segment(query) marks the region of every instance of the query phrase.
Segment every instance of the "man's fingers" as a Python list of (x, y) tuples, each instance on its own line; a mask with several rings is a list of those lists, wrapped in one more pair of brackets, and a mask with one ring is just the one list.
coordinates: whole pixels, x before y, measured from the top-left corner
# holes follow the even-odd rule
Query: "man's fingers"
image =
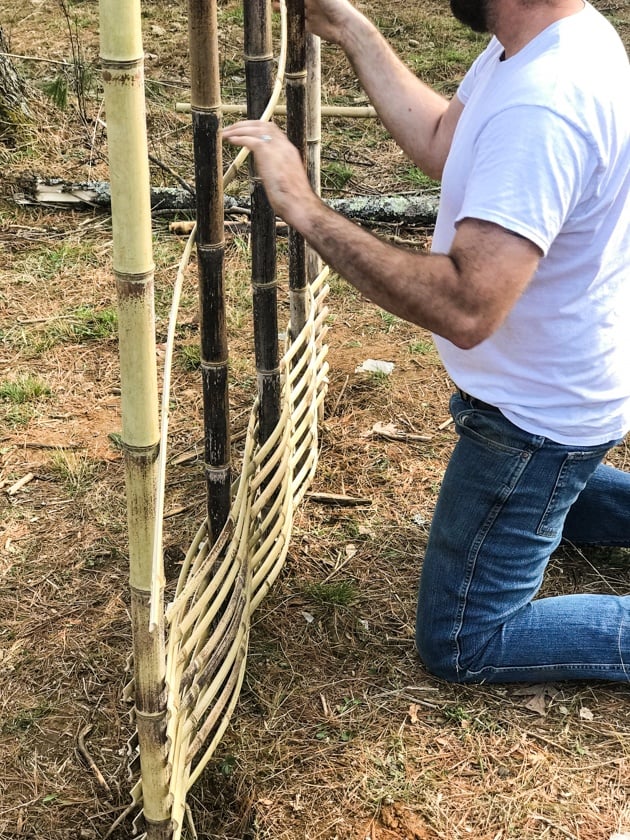
[(230, 142), (243, 145), (250, 147), (252, 144), (272, 142), (279, 137), (279, 129), (270, 123), (251, 120), (244, 120), (223, 129), (223, 137)]

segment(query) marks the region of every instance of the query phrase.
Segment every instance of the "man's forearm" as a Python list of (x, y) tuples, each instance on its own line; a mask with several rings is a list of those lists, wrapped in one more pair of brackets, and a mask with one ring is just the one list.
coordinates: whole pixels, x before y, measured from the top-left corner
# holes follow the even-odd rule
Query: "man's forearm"
[(474, 308), (462, 299), (462, 287), (457, 267), (448, 255), (428, 255), (401, 248), (384, 241), (338, 214), (317, 199), (293, 221), (312, 247), (319, 253), (323, 260), (371, 301), (394, 315), (428, 329), (460, 345), (468, 344), (471, 329), (474, 325)]

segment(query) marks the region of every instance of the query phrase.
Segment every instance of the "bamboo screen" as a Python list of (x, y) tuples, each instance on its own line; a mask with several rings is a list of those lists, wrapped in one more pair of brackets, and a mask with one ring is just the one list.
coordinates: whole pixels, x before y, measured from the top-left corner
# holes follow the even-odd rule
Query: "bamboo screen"
[[(131, 792), (132, 805), (113, 825), (110, 832), (132, 811), (143, 812), (146, 836), (152, 840), (180, 839), (187, 813), (186, 796), (213, 754), (234, 713), (245, 671), (251, 616), (280, 573), (290, 542), (294, 511), (307, 490), (317, 465), (319, 416), (326, 391), (326, 274), (295, 231), (291, 232), (289, 246), (291, 311), (284, 351), (280, 357), (277, 341), (274, 217), (252, 163), (250, 167), (252, 198), (252, 283), (259, 392), (251, 411), (240, 475), (234, 481), (229, 462), (228, 359), (223, 294), (223, 210), (223, 189), (245, 157), (241, 152), (223, 177), (220, 140), (221, 110), (216, 0), (189, 0), (193, 135), (197, 194), (197, 224), (182, 258), (176, 286), (174, 309), (192, 247), (196, 244), (200, 277), (201, 355), (208, 513), (185, 558), (173, 602), (164, 609), (161, 528), (166, 451), (169, 370), (165, 368), (161, 435), (157, 465), (155, 372), (147, 361), (142, 382), (134, 379), (130, 406), (122, 405), (130, 419), (126, 480), (130, 505), (142, 499), (142, 516), (129, 516), (130, 546), (144, 546), (131, 576), (132, 592), (138, 604), (134, 616), (134, 678), (125, 692), (134, 701), (137, 732), (131, 742), (131, 768), (139, 777)], [(118, 203), (125, 208), (139, 202), (143, 210), (141, 230), (133, 241), (121, 244), (124, 254), (138, 254), (140, 272), (115, 264), (121, 310), (126, 306), (143, 326), (141, 348), (131, 323), (120, 344), (121, 371), (134, 370), (137, 357), (155, 359), (152, 331), (152, 271), (143, 93), (140, 0), (101, 0), (101, 50), (106, 96), (111, 182), (118, 167)], [(317, 44), (306, 41), (302, 3), (281, 4), (283, 39), (273, 86), (269, 0), (246, 0), (244, 41), (249, 116), (270, 119), (281, 93), (286, 62), (287, 124), (289, 134), (309, 163), (310, 182), (318, 188), (319, 77)], [(140, 183), (128, 178), (122, 162), (129, 159), (130, 127), (139, 138), (131, 166), (145, 178)], [(129, 274), (143, 278), (135, 296), (128, 294)], [(121, 218), (118, 236), (128, 236), (128, 224)], [(169, 346), (176, 316), (171, 315)], [(134, 401), (145, 407), (140, 418)]]

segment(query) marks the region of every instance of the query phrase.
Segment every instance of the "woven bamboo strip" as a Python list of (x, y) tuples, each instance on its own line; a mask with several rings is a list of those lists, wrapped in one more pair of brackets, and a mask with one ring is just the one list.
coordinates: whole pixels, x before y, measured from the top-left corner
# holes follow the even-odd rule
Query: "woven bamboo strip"
[[(188, 580), (180, 584), (176, 599), (167, 612), (167, 621), (170, 627), (168, 680), (170, 696), (180, 698), (171, 702), (169, 726), (172, 812), (175, 840), (181, 836), (186, 794), (210, 759), (236, 705), (245, 666), (250, 617), (281, 570), (289, 546), (296, 496), (302, 495), (317, 462), (317, 417), (320, 400), (318, 395), (325, 381), (325, 349), (320, 334), (326, 325), (320, 309), (327, 290), (321, 277), (310, 291), (311, 304), (308, 320), (295, 342), (289, 346), (279, 364), (282, 372), (281, 413), (278, 425), (264, 445), (258, 442), (257, 405), (252, 409), (243, 458), (243, 478), (238, 482), (229, 520), (235, 522), (230, 540), (221, 545), (220, 551), (208, 551), (203, 524), (195, 539), (201, 558), (187, 558)], [(212, 629), (212, 619), (223, 609), (221, 630)], [(304, 444), (298, 453), (292, 452), (292, 440)], [(203, 747), (203, 754), (191, 772), (191, 762)], [(293, 475), (293, 465), (300, 461), (299, 475)], [(219, 585), (214, 578), (217, 574), (222, 578)], [(219, 552), (224, 555), (217, 566)]]

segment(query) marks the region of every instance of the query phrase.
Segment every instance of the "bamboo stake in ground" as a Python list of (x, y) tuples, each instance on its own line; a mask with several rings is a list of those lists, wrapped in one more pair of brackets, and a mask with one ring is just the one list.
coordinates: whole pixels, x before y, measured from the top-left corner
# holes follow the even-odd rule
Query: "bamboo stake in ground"
[[(144, 816), (149, 840), (166, 840), (172, 835), (168, 803), (168, 772), (166, 762), (166, 721), (164, 628), (162, 603), (157, 611), (161, 619), (150, 629), (149, 625), (155, 502), (155, 469), (159, 437), (153, 294), (153, 271), (149, 177), (144, 94), (143, 51), (139, 0), (100, 0), (101, 57), (106, 109), (112, 201), (113, 265), (118, 291), (123, 450), (125, 454), (129, 541), (131, 603), (134, 644), (134, 679), (136, 720), (139, 740)], [(162, 586), (158, 598), (163, 601)]]
[[(298, 149), (304, 162), (306, 158), (306, 50), (305, 21), (303, 0), (288, 0), (287, 4), (288, 16), (286, 90), (287, 112), (287, 136)], [(305, 243), (303, 237), (293, 229), (289, 229), (289, 262), (290, 316), (292, 338), (297, 336), (305, 324), (307, 307), (307, 292)]]
[[(306, 68), (307, 72), (306, 85), (306, 163), (309, 180), (312, 188), (319, 196), (321, 192), (321, 119), (322, 115), (321, 98), (321, 41), (318, 36), (308, 33), (306, 37)], [(311, 247), (307, 245), (306, 252), (306, 267), (307, 281), (311, 284), (319, 274), (322, 268), (322, 262), (319, 256)]]
[[(252, 274), (255, 349), (259, 401), (259, 439), (261, 443), (267, 440), (277, 424), (280, 416), (280, 384), (276, 276), (276, 243), (275, 214), (268, 201), (262, 182), (256, 175), (254, 158), (250, 155), (251, 195), (251, 228)], [(273, 61), (270, 8), (268, 0), (244, 0), (244, 40), (248, 119), (260, 119), (272, 95), (273, 83), (272, 75)]]
[(207, 0), (189, 0), (189, 36), (191, 67), (191, 100), (197, 205), (197, 248), (199, 279), (202, 383), (203, 390), (208, 522), (212, 542), (217, 539), (229, 515), (231, 495), (230, 441), (228, 387), (228, 353), (224, 287), (224, 252), (222, 150), (219, 133), (221, 114), (217, 17), (216, 4)]

